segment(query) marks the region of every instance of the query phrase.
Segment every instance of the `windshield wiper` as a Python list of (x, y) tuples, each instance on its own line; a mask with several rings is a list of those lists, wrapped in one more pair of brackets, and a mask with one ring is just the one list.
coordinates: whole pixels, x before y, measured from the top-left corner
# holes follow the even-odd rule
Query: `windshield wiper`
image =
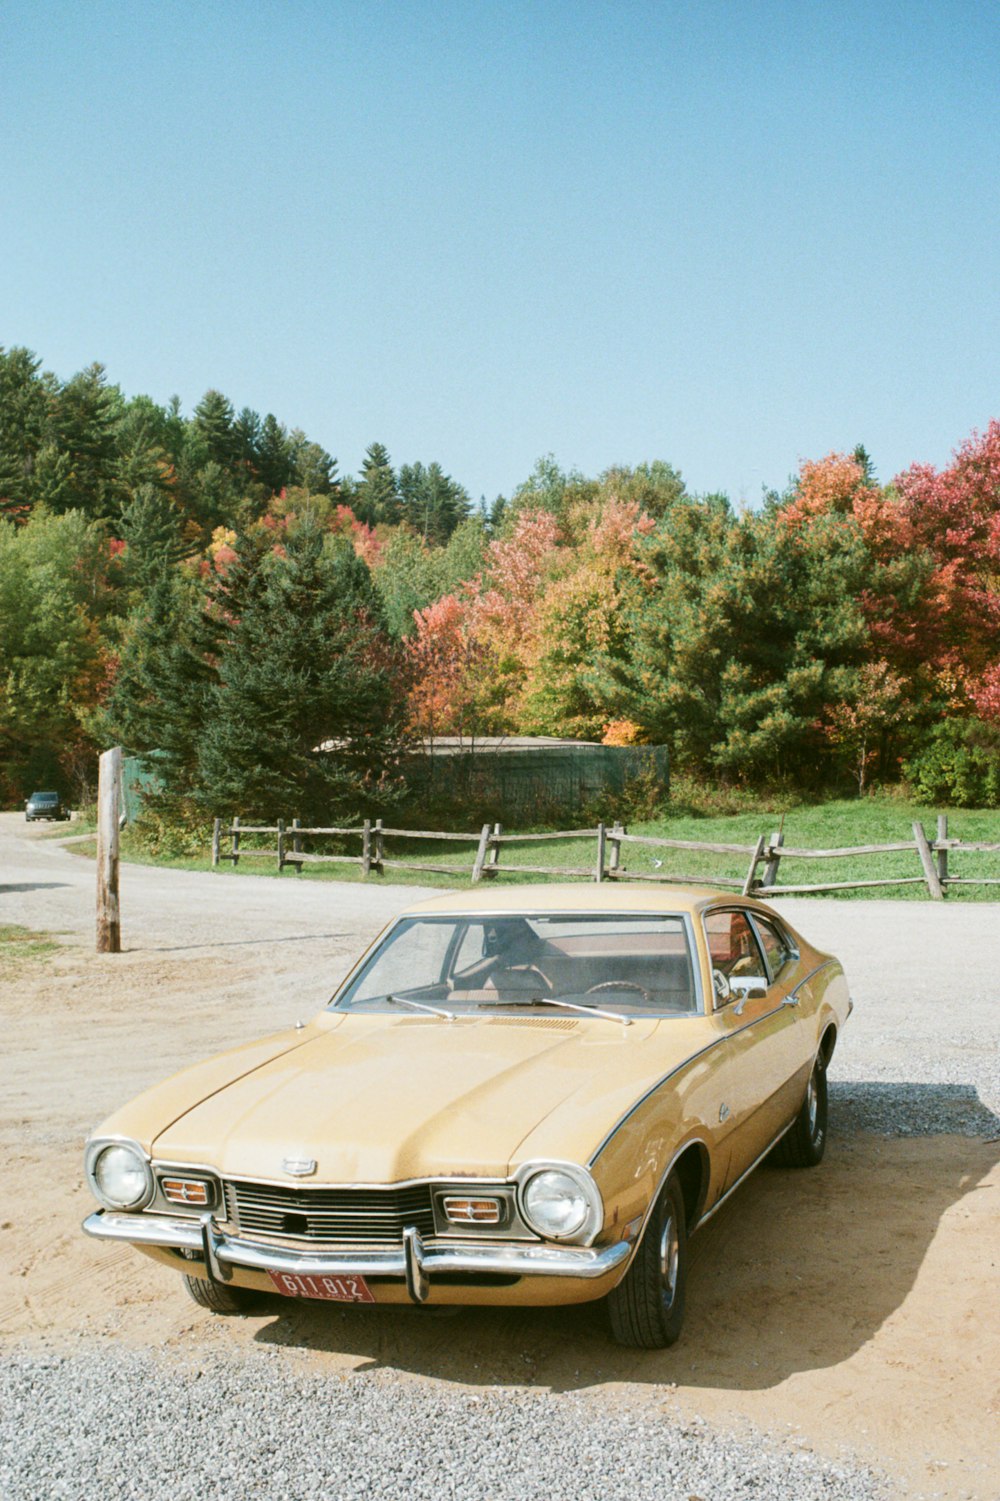
[(423, 1013), (431, 1014), (452, 1021), (456, 1020), (456, 1014), (443, 1009), (416, 1002), (407, 998), (386, 993), (384, 1000), (389, 1003), (402, 1005)]
[(579, 1003), (575, 1003), (551, 997), (540, 997), (535, 997), (493, 1001), (480, 1001), (476, 1004), (482, 1007), (517, 1007), (546, 1005), (612, 1020), (626, 1026), (632, 1025), (632, 1019), (622, 1014)]

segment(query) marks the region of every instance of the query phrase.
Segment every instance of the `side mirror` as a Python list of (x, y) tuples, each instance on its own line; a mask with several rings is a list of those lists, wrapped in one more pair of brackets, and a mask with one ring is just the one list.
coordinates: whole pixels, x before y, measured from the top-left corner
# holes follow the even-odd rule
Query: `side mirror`
[(739, 993), (739, 1000), (735, 1009), (736, 1014), (741, 1014), (746, 1003), (750, 998), (759, 999), (765, 997), (767, 988), (766, 981), (763, 977), (751, 976), (743, 976), (732, 980), (732, 989), (735, 993)]

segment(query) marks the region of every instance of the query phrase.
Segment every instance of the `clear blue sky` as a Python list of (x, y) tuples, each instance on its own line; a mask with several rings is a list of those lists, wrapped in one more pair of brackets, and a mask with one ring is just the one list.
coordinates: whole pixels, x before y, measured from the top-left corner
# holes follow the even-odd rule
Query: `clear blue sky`
[(965, 434), (1000, 414), (1000, 7), (988, 0), (961, 2), (569, 3), (562, 0), (282, 0), (270, 3), (9, 0), (0, 16), (0, 344), (26, 344), (62, 377), (97, 359), (128, 394), (179, 395), (188, 412), (208, 386), (306, 431), (355, 473), (371, 440), (385, 442), (395, 462), (437, 459), (477, 497), (511, 491), (544, 452), (587, 473), (659, 457), (675, 464), (693, 489), (756, 501), (764, 484), (781, 487), (800, 459), (865, 442), (883, 480), (914, 460), (942, 463)]

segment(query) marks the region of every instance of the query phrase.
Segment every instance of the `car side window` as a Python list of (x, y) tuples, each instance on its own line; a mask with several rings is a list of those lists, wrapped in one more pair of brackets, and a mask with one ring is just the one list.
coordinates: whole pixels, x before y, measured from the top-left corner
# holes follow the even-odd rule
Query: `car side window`
[(755, 914), (754, 922), (764, 947), (772, 975), (776, 980), (784, 967), (795, 957), (795, 952), (789, 941), (777, 924)]
[[(769, 982), (765, 960), (747, 917), (740, 909), (709, 912), (705, 918), (705, 931), (712, 963), (713, 977), (717, 973), (725, 979), (726, 985), (733, 985), (737, 981), (755, 979), (766, 987)], [(725, 1004), (728, 997), (723, 997), (716, 984), (716, 1004)]]

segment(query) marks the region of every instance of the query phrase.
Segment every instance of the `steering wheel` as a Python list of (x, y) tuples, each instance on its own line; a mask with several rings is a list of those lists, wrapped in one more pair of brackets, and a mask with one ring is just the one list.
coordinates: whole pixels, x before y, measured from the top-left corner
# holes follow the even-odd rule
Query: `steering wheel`
[(502, 991), (503, 974), (518, 978), (532, 976), (536, 977), (547, 994), (551, 994), (553, 988), (549, 979), (537, 965), (527, 964), (511, 966), (500, 975), (499, 987)]
[(607, 991), (619, 991), (624, 990), (638, 992), (646, 1004), (652, 1000), (650, 993), (638, 983), (627, 979), (612, 979), (592, 986), (584, 992), (586, 996)]

